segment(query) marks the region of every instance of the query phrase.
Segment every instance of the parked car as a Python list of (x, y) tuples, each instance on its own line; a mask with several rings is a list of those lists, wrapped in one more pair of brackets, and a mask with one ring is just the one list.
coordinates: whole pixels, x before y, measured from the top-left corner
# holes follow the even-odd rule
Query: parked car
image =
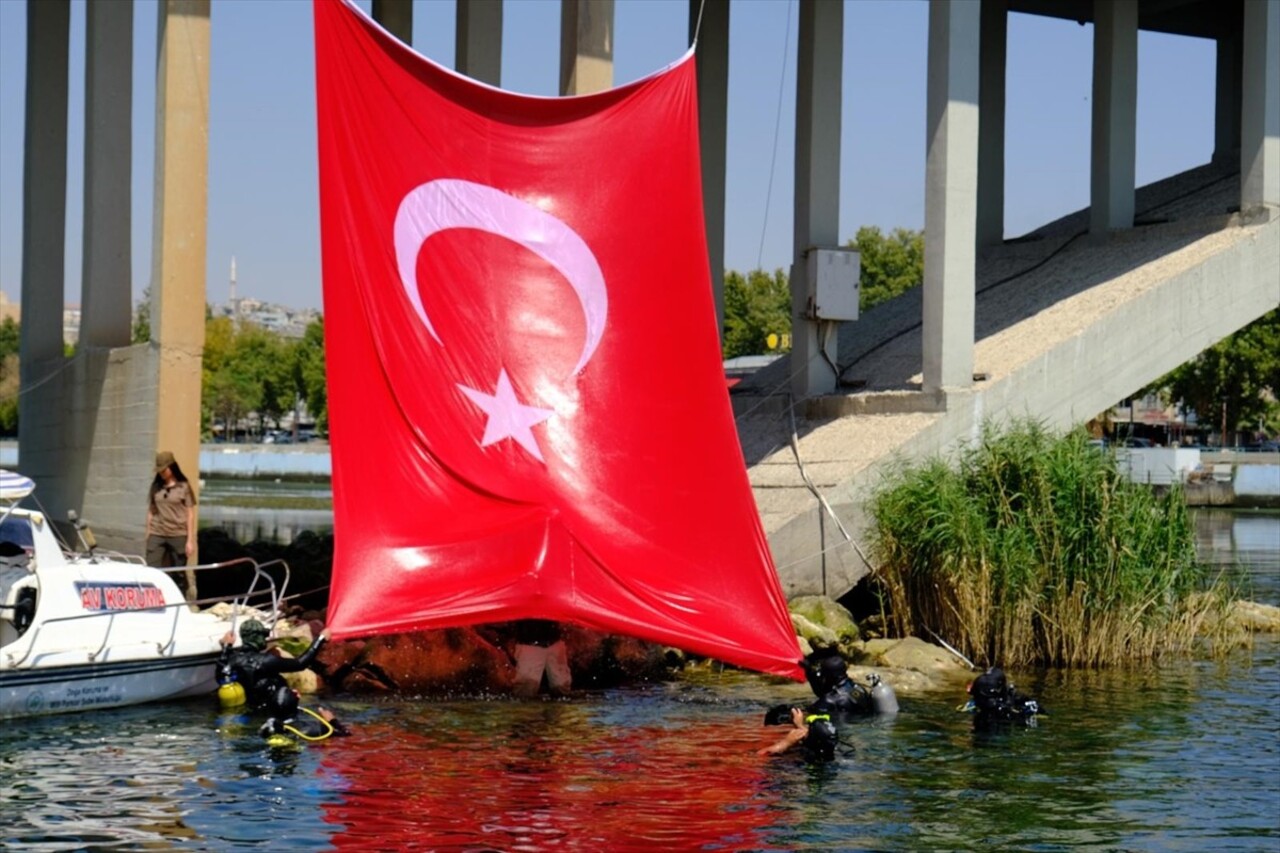
[(1138, 437), (1128, 437), (1123, 440), (1123, 446), (1131, 448), (1150, 448), (1156, 446), (1154, 442), (1149, 439)]

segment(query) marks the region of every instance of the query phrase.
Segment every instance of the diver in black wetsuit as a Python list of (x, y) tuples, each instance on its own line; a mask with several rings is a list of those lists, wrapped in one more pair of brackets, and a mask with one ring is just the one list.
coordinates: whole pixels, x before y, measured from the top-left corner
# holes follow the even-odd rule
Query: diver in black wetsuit
[(351, 731), (326, 708), (320, 707), (316, 713), (301, 707), (302, 713), (288, 719), (271, 717), (259, 728), (259, 734), (273, 746), (296, 745), (295, 737), (303, 741), (315, 742), (325, 740), (331, 737), (346, 737), (351, 735)]
[(853, 681), (848, 677), (847, 663), (837, 652), (824, 650), (810, 655), (803, 662), (804, 670), (811, 689), (818, 698), (808, 709), (810, 713), (827, 714), (838, 721), (857, 716), (868, 716), (878, 714), (894, 714), (898, 712), (897, 700), (891, 688), (876, 675), (872, 675), (871, 690)]
[(781, 754), (798, 747), (806, 762), (813, 763), (822, 763), (834, 761), (836, 748), (839, 741), (837, 731), (828, 714), (807, 714), (804, 709), (797, 707), (790, 707), (786, 720), (776, 720), (771, 723), (767, 720), (765, 724), (791, 723), (792, 729), (780, 739), (768, 747), (758, 750), (758, 754), (763, 755)]
[(1034, 726), (1036, 716), (1043, 713), (1037, 701), (1016, 690), (1000, 667), (992, 667), (973, 681), (968, 689), (971, 698), (964, 709), (974, 712), (974, 724), (976, 729), (997, 728), (1003, 724), (1019, 722)]
[(302, 671), (311, 664), (328, 637), (327, 629), (320, 634), (303, 654), (294, 659), (280, 657), (265, 652), (268, 630), (260, 621), (249, 619), (241, 625), (240, 632), (243, 646), (237, 649), (232, 645), (234, 638), (230, 631), (223, 641), (222, 652), (217, 665), (219, 683), (234, 681), (244, 686), (246, 703), (254, 710), (266, 710), (270, 717), (288, 721), (298, 715), (298, 697), (282, 678), (282, 673)]

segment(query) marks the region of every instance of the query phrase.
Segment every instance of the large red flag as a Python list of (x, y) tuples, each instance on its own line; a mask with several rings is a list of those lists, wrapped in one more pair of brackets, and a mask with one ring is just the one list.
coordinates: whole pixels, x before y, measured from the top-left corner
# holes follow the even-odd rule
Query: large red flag
[(693, 54), (647, 79), (602, 93), (572, 98), (523, 97), (468, 80), (410, 51), (344, 0), (315, 0), (315, 17), (324, 291), (336, 540), (329, 620), (335, 638), (541, 616), (640, 637), (763, 671), (800, 678), (800, 653), (751, 493), (724, 383), (708, 269), (701, 198)]

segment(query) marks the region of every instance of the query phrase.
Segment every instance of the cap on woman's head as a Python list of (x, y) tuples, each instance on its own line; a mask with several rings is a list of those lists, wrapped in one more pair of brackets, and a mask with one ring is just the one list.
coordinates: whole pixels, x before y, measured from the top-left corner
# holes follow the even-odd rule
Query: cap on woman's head
[(175, 464), (175, 458), (172, 452), (168, 451), (161, 451), (156, 454), (155, 461), (155, 466), (154, 473), (158, 475), (166, 468)]

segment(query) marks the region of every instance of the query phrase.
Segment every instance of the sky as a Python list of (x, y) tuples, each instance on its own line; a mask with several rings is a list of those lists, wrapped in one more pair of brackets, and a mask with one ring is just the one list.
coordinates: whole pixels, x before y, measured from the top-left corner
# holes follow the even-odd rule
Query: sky
[[(226, 301), (231, 257), (237, 258), (238, 295), (298, 308), (321, 308), (312, 21), (309, 0), (212, 0), (210, 93), (207, 293), (210, 303)], [(928, 3), (923, 0), (847, 0), (845, 14), (839, 235), (846, 241), (862, 226), (923, 228)], [(731, 11), (725, 262), (728, 269), (787, 268), (791, 259), (797, 0), (733, 0)], [(1088, 204), (1092, 25), (1011, 13), (1007, 70), (1005, 234), (1011, 238)], [(1215, 49), (1213, 41), (1140, 32), (1136, 172), (1140, 185), (1208, 161), (1212, 153)], [(0, 288), (15, 302), (20, 294), (26, 3), (0, 0)], [(132, 201), (133, 295), (139, 299), (150, 281), (157, 0), (135, 0)], [(558, 94), (560, 0), (505, 0), (501, 87), (546, 97)], [(647, 75), (680, 57), (687, 47), (687, 0), (615, 0), (614, 81), (618, 85)], [(67, 202), (66, 301), (80, 303), (85, 0), (72, 0)], [(414, 48), (442, 65), (454, 66), (455, 0), (414, 0)]]

